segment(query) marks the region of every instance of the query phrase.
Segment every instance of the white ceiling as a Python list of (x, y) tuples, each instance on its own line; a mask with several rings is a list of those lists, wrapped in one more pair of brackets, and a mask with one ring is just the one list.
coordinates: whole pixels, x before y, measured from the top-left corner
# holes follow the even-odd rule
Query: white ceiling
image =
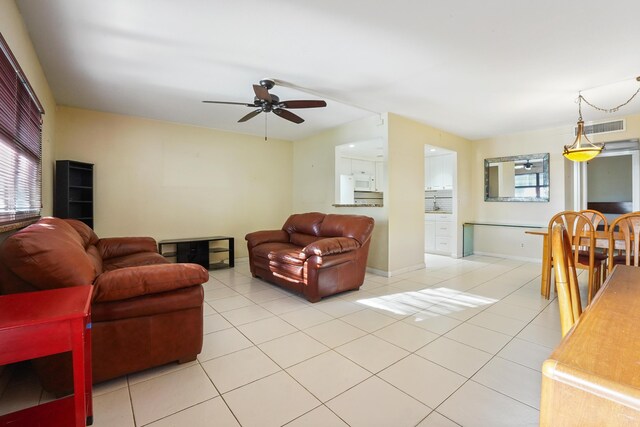
[[(220, 1), (208, 0), (17, 0), (58, 104), (66, 105), (260, 135), (264, 134), (264, 114), (242, 124), (235, 121), (252, 110), (242, 106), (201, 104), (201, 100), (253, 101), (252, 85), (267, 76), (307, 89), (308, 93), (279, 85), (270, 91), (285, 99), (317, 99), (317, 93), (329, 103), (325, 109), (294, 110), (307, 121), (299, 126), (268, 114), (269, 136), (296, 140), (337, 125), (379, 112), (393, 112), (470, 139), (575, 123), (578, 114), (575, 102), (579, 90), (594, 102), (607, 106), (621, 103), (639, 86), (634, 78), (640, 74), (639, 28), (640, 1), (636, 0), (520, 0), (401, 0), (387, 1), (353, 0), (264, 1), (250, 0)], [(620, 115), (640, 112), (640, 97), (621, 111)], [(583, 107), (585, 121), (602, 119), (604, 115)]]

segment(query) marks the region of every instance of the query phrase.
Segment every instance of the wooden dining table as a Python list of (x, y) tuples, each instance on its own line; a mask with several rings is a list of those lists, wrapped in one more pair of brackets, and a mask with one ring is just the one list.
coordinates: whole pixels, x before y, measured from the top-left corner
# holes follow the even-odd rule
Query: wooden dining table
[[(527, 234), (534, 235), (543, 237), (542, 254), (541, 290), (541, 295), (548, 299), (550, 298), (550, 294), (546, 291), (550, 289), (551, 271), (551, 256), (548, 229), (542, 229), (540, 230), (529, 230), (524, 232)], [(609, 232), (603, 231), (595, 231), (595, 244), (596, 248), (609, 249)], [(621, 234), (617, 232), (614, 233), (615, 249), (625, 250), (625, 243)], [(588, 245), (588, 236), (582, 237), (585, 241), (585, 245)]]
[(640, 327), (640, 267), (617, 265), (607, 279), (596, 296), (582, 314), (577, 322), (542, 366), (542, 379), (540, 417), (540, 426), (562, 426), (566, 425), (587, 426), (640, 426)]

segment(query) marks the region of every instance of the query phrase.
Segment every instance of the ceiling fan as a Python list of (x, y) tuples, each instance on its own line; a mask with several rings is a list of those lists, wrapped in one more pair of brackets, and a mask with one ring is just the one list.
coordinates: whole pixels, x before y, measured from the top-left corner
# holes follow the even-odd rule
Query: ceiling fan
[(515, 169), (520, 169), (524, 168), (526, 170), (531, 170), (534, 165), (528, 160), (525, 160), (527, 161), (523, 164), (519, 164), (515, 166)]
[(263, 112), (267, 113), (272, 112), (284, 119), (297, 124), (304, 122), (303, 118), (287, 110), (288, 109), (311, 108), (326, 107), (327, 103), (323, 100), (296, 100), (280, 101), (279, 97), (274, 94), (270, 94), (269, 90), (273, 88), (275, 84), (274, 80), (270, 79), (262, 79), (259, 85), (252, 85), (255, 95), (253, 103), (228, 102), (224, 101), (201, 101), (205, 103), (240, 105), (255, 108), (255, 110), (247, 114), (238, 120), (238, 122), (245, 122)]

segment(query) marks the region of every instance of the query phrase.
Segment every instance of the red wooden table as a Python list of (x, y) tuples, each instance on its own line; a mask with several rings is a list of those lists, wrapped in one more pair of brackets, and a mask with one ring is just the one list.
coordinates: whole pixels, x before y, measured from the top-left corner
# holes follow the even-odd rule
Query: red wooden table
[(93, 286), (75, 286), (67, 288), (0, 296), (0, 365), (3, 365), (68, 351), (72, 351), (74, 390), (74, 394), (68, 397), (11, 413), (0, 417), (0, 426), (84, 426), (92, 423), (92, 388), (90, 331), (90, 305)]

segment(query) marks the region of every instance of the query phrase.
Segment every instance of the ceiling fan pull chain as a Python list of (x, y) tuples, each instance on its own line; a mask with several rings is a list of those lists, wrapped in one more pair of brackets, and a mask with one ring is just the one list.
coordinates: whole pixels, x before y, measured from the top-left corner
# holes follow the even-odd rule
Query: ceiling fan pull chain
[(264, 115), (265, 119), (265, 143), (267, 140), (267, 116), (266, 114)]

